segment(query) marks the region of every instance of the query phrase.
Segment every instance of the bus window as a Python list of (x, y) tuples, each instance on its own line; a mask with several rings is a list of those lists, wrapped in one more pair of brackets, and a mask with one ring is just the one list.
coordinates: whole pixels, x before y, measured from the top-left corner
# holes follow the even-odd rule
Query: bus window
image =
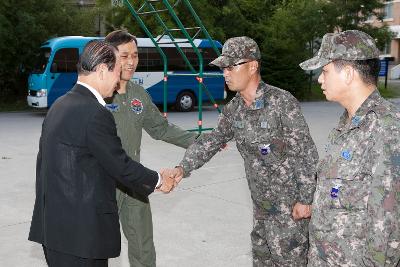
[(214, 50), (213, 48), (203, 48), (202, 51), (203, 58), (204, 64), (204, 70), (207, 71), (220, 71), (219, 67), (213, 66), (215, 65), (210, 66), (209, 63), (218, 57), (218, 56)]
[(50, 48), (42, 48), (41, 47), (40, 52), (37, 56), (34, 67), (32, 71), (32, 73), (37, 74), (43, 73), (47, 65), (48, 60), (50, 56), (51, 50)]
[[(139, 56), (139, 63), (136, 71), (140, 72), (155, 71), (163, 71), (163, 64), (162, 59), (156, 48), (150, 47), (151, 48), (140, 47), (138, 48)], [(166, 56), (168, 61), (168, 70), (179, 71), (190, 71), (190, 69), (175, 47), (161, 47)], [(208, 65), (211, 61), (218, 57), (218, 56), (212, 48), (203, 48), (199, 49), (202, 54), (204, 63), (203, 66), (204, 71), (221, 71), (218, 67)], [(182, 50), (194, 68), (197, 70), (199, 66), (197, 54), (194, 52), (193, 48), (182, 48)]]
[(181, 57), (178, 51), (175, 47), (166, 47), (162, 49), (166, 55), (168, 59), (168, 69), (173, 69), (171, 70), (177, 71), (188, 70), (185, 65), (184, 59)]
[(137, 72), (147, 72), (147, 67), (148, 63), (147, 52), (148, 48), (146, 48), (138, 47), (138, 51), (139, 61), (138, 65), (136, 69)]
[(197, 63), (198, 59), (197, 55), (194, 50), (193, 48), (184, 48), (181, 50), (183, 50), (186, 56), (193, 66), (194, 65), (198, 65)]
[(163, 63), (161, 57), (156, 48), (148, 48), (147, 51), (147, 70), (150, 71), (163, 71)]
[(76, 72), (77, 70), (77, 65), (79, 57), (79, 52), (77, 48), (64, 48), (58, 50), (55, 55), (53, 61), (51, 68), (51, 72), (53, 73), (57, 73)]

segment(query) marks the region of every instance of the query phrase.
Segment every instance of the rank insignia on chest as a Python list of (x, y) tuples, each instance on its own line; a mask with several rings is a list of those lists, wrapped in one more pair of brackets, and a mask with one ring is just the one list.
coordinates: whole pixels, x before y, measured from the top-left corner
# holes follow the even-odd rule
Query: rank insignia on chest
[(271, 153), (271, 149), (270, 144), (262, 144), (260, 145), (259, 146), (259, 150), (262, 155), (269, 155), (267, 154)]
[(255, 102), (255, 108), (258, 109), (264, 108), (264, 99), (257, 99)]
[(328, 143), (326, 145), (325, 143), (324, 149), (327, 154), (329, 150), (330, 150), (331, 146), (331, 145), (332, 144)]
[(143, 103), (138, 99), (136, 98), (131, 101), (131, 109), (134, 113), (139, 114), (143, 111)]
[(119, 110), (119, 105), (114, 103), (109, 103), (111, 104), (106, 104), (105, 107), (111, 112), (118, 112)]
[(263, 129), (267, 129), (268, 127), (268, 122), (266, 121), (261, 121), (260, 123), (260, 127)]
[(242, 129), (243, 127), (244, 129), (244, 122), (242, 121), (234, 121), (233, 124), (234, 127)]

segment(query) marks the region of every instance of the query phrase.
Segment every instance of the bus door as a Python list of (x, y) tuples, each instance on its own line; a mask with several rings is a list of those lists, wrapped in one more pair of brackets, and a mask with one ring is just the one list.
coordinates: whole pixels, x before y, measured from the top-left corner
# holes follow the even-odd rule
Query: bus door
[(28, 93), (27, 100), (29, 106), (42, 108), (47, 106), (47, 93), (48, 89), (47, 82), (47, 78), (48, 76), (46, 70), (48, 65), (48, 61), (51, 55), (51, 47), (41, 47), (40, 52), (37, 57), (34, 67), (31, 72), (28, 78)]
[(55, 53), (53, 59), (50, 63), (50, 71), (48, 77), (48, 107), (50, 107), (57, 98), (63, 95), (72, 88), (75, 84), (77, 80), (77, 65), (79, 58), (79, 48), (59, 48)]

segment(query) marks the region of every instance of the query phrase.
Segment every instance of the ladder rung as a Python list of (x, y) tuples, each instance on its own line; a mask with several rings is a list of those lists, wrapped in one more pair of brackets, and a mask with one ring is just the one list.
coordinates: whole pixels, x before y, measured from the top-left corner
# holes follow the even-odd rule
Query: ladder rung
[[(155, 7), (151, 5), (152, 2), (156, 3), (157, 2), (162, 2), (162, 0), (145, 0), (142, 6), (136, 11), (137, 15), (150, 15), (155, 13), (159, 13), (164, 12), (169, 10), (167, 9), (163, 9), (149, 11), (143, 12), (140, 11), (143, 10), (146, 6), (146, 4), (148, 4), (153, 8)], [(176, 0), (172, 7), (173, 9), (179, 4), (181, 0)]]
[(169, 10), (167, 9), (161, 9), (159, 10), (150, 11), (136, 13), (139, 15), (150, 15), (155, 13), (159, 13), (164, 12)]
[[(186, 30), (200, 29), (200, 27), (188, 27), (186, 28), (182, 28)], [(168, 29), (168, 31), (180, 31), (183, 29), (179, 28), (175, 28), (171, 29)]]
[(189, 41), (171, 41), (169, 42), (156, 42), (159, 44), (172, 44), (185, 43), (189, 43)]

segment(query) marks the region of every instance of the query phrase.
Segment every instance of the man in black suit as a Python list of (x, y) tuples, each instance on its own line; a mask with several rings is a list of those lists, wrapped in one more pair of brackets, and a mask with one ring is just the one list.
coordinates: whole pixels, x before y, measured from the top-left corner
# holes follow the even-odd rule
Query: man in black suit
[(47, 264), (51, 267), (97, 266), (108, 266), (108, 258), (117, 257), (120, 252), (120, 231), (115, 192), (116, 182), (121, 183), (135, 191), (147, 196), (156, 189), (167, 193), (175, 187), (173, 179), (164, 177), (129, 158), (121, 146), (112, 114), (104, 106), (104, 98), (111, 96), (120, 78), (120, 61), (117, 49), (103, 41), (92, 41), (87, 44), (78, 62), (78, 81), (73, 89), (54, 103), (43, 122), (36, 167), (36, 198), (29, 236), (29, 240), (42, 244)]

